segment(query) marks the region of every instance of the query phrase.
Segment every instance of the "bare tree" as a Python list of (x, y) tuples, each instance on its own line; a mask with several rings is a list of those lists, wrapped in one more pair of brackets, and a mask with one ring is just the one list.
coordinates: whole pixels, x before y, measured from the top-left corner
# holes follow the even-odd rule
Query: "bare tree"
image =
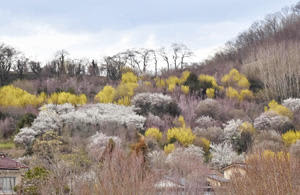
[(13, 70), (18, 74), (18, 78), (21, 79), (25, 78), (24, 77), (24, 73), (28, 71), (28, 63), (29, 59), (24, 57), (25, 56), (21, 56), (16, 62), (13, 67)]
[(65, 50), (60, 50), (56, 52), (55, 57), (55, 61), (57, 61), (58, 71), (57, 70), (58, 76), (66, 73), (66, 56), (70, 54)]
[(159, 50), (159, 53), (163, 60), (166, 62), (167, 66), (167, 69), (169, 72), (170, 68), (170, 63), (168, 53), (167, 54), (166, 49), (167, 48), (163, 47)]
[(32, 61), (31, 61), (28, 63), (31, 71), (38, 77), (39, 77), (42, 71), (42, 66), (41, 68), (40, 62)]
[(98, 76), (99, 74), (99, 67), (97, 63), (96, 64), (95, 60), (92, 60), (91, 64), (88, 66), (88, 73), (93, 76)]
[(4, 84), (4, 82), (8, 79), (9, 73), (12, 67), (13, 61), (13, 59), (16, 54), (17, 53), (15, 49), (10, 47), (3, 44), (1, 44), (0, 47), (0, 86)]

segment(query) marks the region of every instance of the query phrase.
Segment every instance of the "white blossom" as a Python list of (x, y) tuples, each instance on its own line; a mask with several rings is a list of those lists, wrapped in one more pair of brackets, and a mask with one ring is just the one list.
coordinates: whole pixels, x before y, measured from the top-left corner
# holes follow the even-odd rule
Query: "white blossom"
[(291, 121), (288, 117), (280, 115), (277, 114), (271, 111), (270, 111), (262, 113), (259, 117), (257, 117), (254, 121), (254, 127), (258, 130), (276, 130), (280, 132), (284, 132), (285, 131), (293, 128), (293, 125)]
[(141, 93), (134, 96), (134, 97), (131, 102), (135, 107), (135, 111), (138, 113), (143, 114), (153, 113), (152, 114), (156, 115), (168, 112), (170, 112), (169, 106), (171, 106), (172, 105), (177, 107), (172, 109), (179, 109), (175, 103), (170, 96), (164, 95), (160, 93)]
[(119, 146), (121, 143), (121, 139), (119, 137), (115, 136), (108, 136), (100, 132), (96, 132), (96, 134), (92, 136), (88, 139), (89, 141), (88, 148), (91, 149), (96, 149), (102, 151), (104, 151), (105, 148), (108, 144), (110, 139), (111, 139)]
[(284, 100), (282, 104), (282, 105), (286, 107), (292, 111), (295, 112), (295, 111), (299, 111), (300, 109), (300, 98), (289, 98), (285, 100)]
[(210, 127), (215, 126), (216, 122), (217, 124), (216, 119), (215, 121), (212, 117), (208, 116), (200, 116), (196, 121), (196, 122), (198, 125), (198, 127), (205, 128), (206, 128)]
[[(29, 132), (29, 130), (25, 128), (21, 129), (19, 134), (16, 135), (16, 142), (25, 144), (26, 145), (33, 141), (35, 136), (41, 135), (47, 131), (52, 130), (57, 131), (61, 129), (66, 125), (70, 126), (69, 127), (83, 131), (87, 130), (90, 125), (92, 125), (104, 128), (106, 126), (117, 130), (121, 128), (121, 127), (129, 129), (142, 129), (146, 120), (145, 117), (138, 115), (134, 112), (133, 107), (129, 107), (111, 104), (92, 104), (78, 107), (77, 111), (71, 104), (57, 105), (49, 104), (42, 107), (40, 112), (36, 119), (33, 122)], [(22, 137), (24, 139), (22, 142)]]
[(26, 127), (19, 130), (21, 131), (15, 136), (14, 141), (19, 144), (28, 145), (33, 142), (33, 139), (34, 141), (36, 134), (37, 136), (37, 132), (31, 128)]
[(243, 122), (243, 121), (239, 119), (235, 120), (233, 119), (229, 121), (228, 121), (224, 128), (224, 131), (225, 139), (228, 140), (239, 138), (241, 135), (241, 131), (239, 129)]
[(234, 151), (232, 146), (231, 144), (227, 142), (224, 142), (220, 144), (212, 144), (211, 146), (211, 150), (212, 158), (211, 163), (216, 167), (221, 168), (231, 164), (235, 162), (240, 162), (244, 160), (244, 156), (243, 155), (239, 155)]

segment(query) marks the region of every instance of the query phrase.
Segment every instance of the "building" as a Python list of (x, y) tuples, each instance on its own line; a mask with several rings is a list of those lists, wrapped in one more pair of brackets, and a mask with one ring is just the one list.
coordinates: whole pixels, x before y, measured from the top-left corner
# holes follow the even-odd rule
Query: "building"
[(0, 194), (3, 195), (10, 195), (15, 193), (14, 191), (14, 187), (20, 183), (22, 179), (22, 175), (28, 170), (28, 167), (23, 164), (9, 158), (5, 155), (2, 153), (0, 153)]
[(232, 164), (223, 168), (222, 171), (224, 174), (224, 178), (229, 180), (234, 176), (242, 176), (246, 174), (246, 164), (244, 163), (236, 163)]

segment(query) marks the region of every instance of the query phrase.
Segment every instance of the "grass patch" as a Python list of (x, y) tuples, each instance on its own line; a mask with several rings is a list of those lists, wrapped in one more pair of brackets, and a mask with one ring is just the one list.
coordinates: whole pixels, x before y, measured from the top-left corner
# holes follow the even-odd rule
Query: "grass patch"
[(10, 141), (11, 142), (3, 141), (5, 142), (1, 141), (0, 142), (0, 150), (4, 150), (11, 149), (15, 148), (15, 144), (14, 143)]

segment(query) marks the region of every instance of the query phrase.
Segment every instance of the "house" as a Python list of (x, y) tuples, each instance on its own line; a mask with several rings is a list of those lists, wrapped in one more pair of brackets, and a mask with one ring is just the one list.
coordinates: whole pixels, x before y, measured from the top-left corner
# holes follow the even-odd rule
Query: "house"
[(28, 169), (28, 167), (18, 162), (7, 157), (5, 154), (1, 153), (0, 154), (0, 194), (3, 195), (10, 195), (15, 193), (14, 191), (14, 187), (19, 184), (20, 184), (22, 177), (22, 176)]
[(224, 178), (229, 180), (234, 176), (242, 175), (240, 176), (242, 176), (246, 174), (246, 164), (244, 163), (236, 163), (232, 164), (223, 168), (222, 171), (224, 174)]

